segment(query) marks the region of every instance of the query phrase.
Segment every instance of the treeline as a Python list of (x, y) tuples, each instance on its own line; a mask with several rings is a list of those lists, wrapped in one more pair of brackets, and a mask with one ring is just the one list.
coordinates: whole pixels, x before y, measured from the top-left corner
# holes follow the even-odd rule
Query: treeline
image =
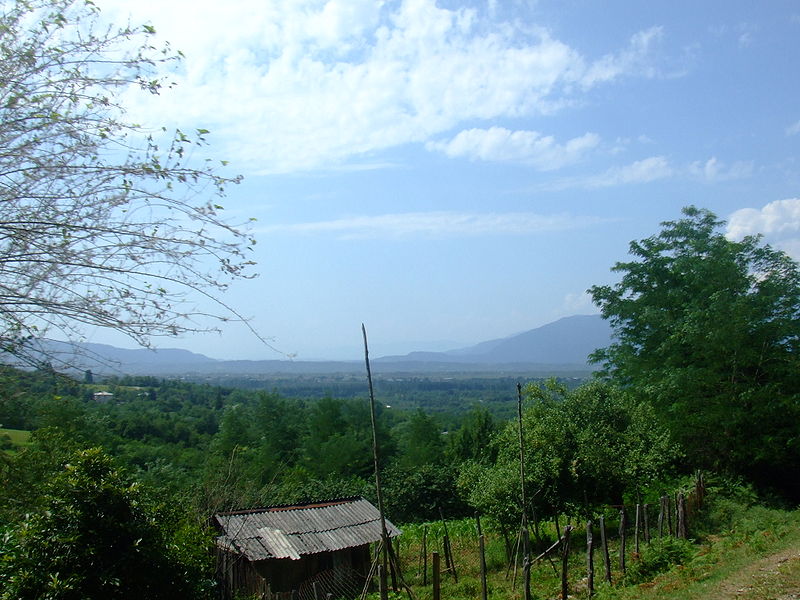
[[(370, 419), (367, 399), (289, 399), (274, 393), (232, 389), (145, 377), (129, 377), (97, 383), (78, 382), (56, 375), (5, 370), (0, 405), (0, 423), (7, 428), (34, 430), (32, 445), (6, 457), (5, 489), (15, 497), (0, 509), (7, 524), (20, 517), (23, 507), (36, 504), (36, 478), (80, 448), (101, 447), (142, 482), (171, 497), (188, 499), (195, 514), (352, 495), (374, 498)], [(554, 380), (524, 385), (524, 437), (531, 507), (543, 516), (587, 510), (599, 505), (622, 502), (624, 495), (640, 494), (672, 468), (677, 449), (646, 403), (636, 401), (630, 393), (599, 381), (579, 387)], [(376, 412), (382, 476), (389, 517), (400, 522), (432, 520), (443, 514), (457, 518), (478, 510), (510, 528), (520, 515), (518, 421), (497, 419), (484, 405), (477, 404), (447, 418), (448, 424), (421, 409), (405, 410), (381, 404)], [(516, 413), (516, 388), (510, 385), (507, 403)], [(98, 389), (114, 395), (98, 402), (94, 395)]]
[[(0, 391), (0, 427), (34, 431), (32, 445), (5, 456), (4, 489), (37, 492), (23, 474), (38, 472), (28, 462), (39, 460), (45, 445), (55, 467), (58, 459), (79, 448), (100, 447), (145, 482), (169, 493), (192, 498), (199, 512), (358, 494), (373, 497), (370, 415), (366, 398), (293, 399), (262, 391), (240, 390), (148, 377), (129, 377), (83, 383), (56, 374), (3, 369)], [(382, 468), (389, 488), (396, 487), (397, 494), (387, 494), (393, 518), (403, 521), (433, 518), (441, 505), (448, 513), (465, 514), (468, 509), (456, 491), (456, 467), (461, 461), (494, 453), (488, 443), (501, 423), (487, 408), (477, 404), (441, 418), (418, 409), (379, 406), (378, 421)], [(36, 501), (32, 498), (6, 504), (0, 509), (8, 523), (20, 514), (10, 506)], [(95, 400), (96, 391), (110, 392), (111, 396)], [(508, 404), (514, 405), (513, 388), (508, 391)], [(22, 478), (14, 485), (12, 471)]]

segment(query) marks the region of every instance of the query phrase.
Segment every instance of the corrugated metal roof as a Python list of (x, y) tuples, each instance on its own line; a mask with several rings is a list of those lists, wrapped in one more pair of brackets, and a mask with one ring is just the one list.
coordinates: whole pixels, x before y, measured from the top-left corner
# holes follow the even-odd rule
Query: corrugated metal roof
[[(296, 560), (305, 555), (321, 553), (359, 546), (378, 541), (381, 537), (380, 513), (372, 504), (363, 498), (349, 498), (325, 502), (291, 506), (283, 506), (236, 512), (220, 513), (213, 516), (223, 533), (216, 539), (219, 546), (245, 555), (251, 561), (273, 558), (288, 558)], [(400, 536), (401, 531), (387, 520), (386, 525), (390, 537)]]

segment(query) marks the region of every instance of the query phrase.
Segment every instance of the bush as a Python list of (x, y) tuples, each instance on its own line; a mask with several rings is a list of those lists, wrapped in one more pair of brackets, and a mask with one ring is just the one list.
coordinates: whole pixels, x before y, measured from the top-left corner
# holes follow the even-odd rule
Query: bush
[(47, 485), (45, 509), (31, 515), (0, 537), (0, 600), (47, 598), (53, 600), (133, 598), (162, 599), (207, 597), (212, 585), (208, 553), (209, 537), (172, 506), (161, 506), (146, 495), (139, 484), (132, 482), (115, 468), (112, 460), (98, 448), (75, 453), (68, 464)]
[(628, 569), (626, 577), (628, 583), (639, 583), (653, 579), (656, 575), (668, 571), (674, 566), (684, 564), (693, 557), (696, 551), (694, 545), (690, 541), (667, 536), (669, 537), (659, 538), (646, 545), (638, 560), (633, 562)]

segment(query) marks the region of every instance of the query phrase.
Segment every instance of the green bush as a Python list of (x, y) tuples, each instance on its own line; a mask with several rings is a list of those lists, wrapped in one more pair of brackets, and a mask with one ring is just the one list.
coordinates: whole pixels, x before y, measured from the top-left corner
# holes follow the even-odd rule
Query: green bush
[(627, 571), (626, 580), (630, 583), (639, 583), (653, 579), (656, 575), (668, 571), (674, 566), (684, 564), (690, 560), (697, 550), (691, 541), (670, 537), (654, 539), (650, 544), (645, 546), (638, 560), (632, 562)]

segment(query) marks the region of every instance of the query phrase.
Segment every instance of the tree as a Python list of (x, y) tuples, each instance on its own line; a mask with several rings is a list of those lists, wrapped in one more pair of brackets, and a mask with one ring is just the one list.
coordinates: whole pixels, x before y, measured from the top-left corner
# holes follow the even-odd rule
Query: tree
[(465, 415), (459, 428), (448, 434), (445, 454), (451, 461), (460, 462), (467, 460), (490, 463), (496, 459), (496, 446), (490, 443), (498, 428), (496, 421), (488, 409), (480, 405), (475, 405)]
[(138, 484), (131, 482), (114, 467), (110, 458), (97, 448), (77, 452), (47, 486), (45, 509), (31, 514), (0, 540), (3, 559), (0, 563), (0, 599), (50, 598), (54, 599), (157, 598), (191, 598), (207, 596), (211, 583), (208, 561), (209, 539), (195, 526), (189, 524), (183, 515), (173, 513), (149, 499)]
[[(544, 386), (528, 385), (525, 389), (526, 406), (523, 415), (523, 436), (525, 452), (526, 496), (538, 517), (549, 517), (565, 512), (576, 514), (623, 501), (625, 495), (634, 496), (665, 474), (675, 456), (675, 449), (665, 428), (656, 423), (649, 405), (634, 398), (629, 392), (604, 382), (594, 381), (572, 390), (551, 381)], [(494, 440), (498, 450), (497, 462), (491, 467), (468, 461), (462, 467), (459, 485), (475, 508), (491, 515), (507, 529), (519, 524), (522, 513), (520, 483), (518, 423), (510, 421)]]
[(687, 207), (681, 220), (662, 223), (661, 233), (629, 245), (634, 260), (617, 263), (612, 270), (623, 275), (617, 285), (591, 287), (590, 294), (614, 329), (615, 342), (592, 356), (610, 378), (652, 401), (660, 417), (667, 423), (696, 466), (723, 470), (750, 477), (761, 483), (782, 486), (800, 498), (800, 437), (797, 426), (800, 415), (800, 269), (792, 259), (751, 236), (737, 242), (727, 239), (721, 230), (724, 223), (709, 211)]
[(396, 427), (396, 435), (398, 439), (398, 448), (397, 465), (402, 470), (413, 470), (425, 465), (433, 465), (440, 464), (444, 458), (444, 444), (441, 427), (434, 418), (427, 414), (423, 410), (418, 408), (403, 422)]
[(208, 131), (200, 128), (191, 133), (148, 130), (127, 120), (122, 97), (133, 92), (159, 94), (165, 82), (155, 75), (158, 67), (179, 59), (181, 54), (150, 45), (152, 26), (103, 27), (93, 2), (73, 0), (17, 0), (4, 4), (0, 16), (0, 350), (35, 363), (42, 360), (30, 343), (54, 331), (72, 340), (79, 339), (86, 325), (119, 330), (144, 346), (154, 337), (214, 329), (214, 319), (240, 318), (219, 296), (231, 281), (247, 275), (248, 251), (254, 242), (242, 229), (223, 220), (218, 198), (238, 178), (221, 176), (213, 163), (193, 157), (194, 149), (205, 144)]

